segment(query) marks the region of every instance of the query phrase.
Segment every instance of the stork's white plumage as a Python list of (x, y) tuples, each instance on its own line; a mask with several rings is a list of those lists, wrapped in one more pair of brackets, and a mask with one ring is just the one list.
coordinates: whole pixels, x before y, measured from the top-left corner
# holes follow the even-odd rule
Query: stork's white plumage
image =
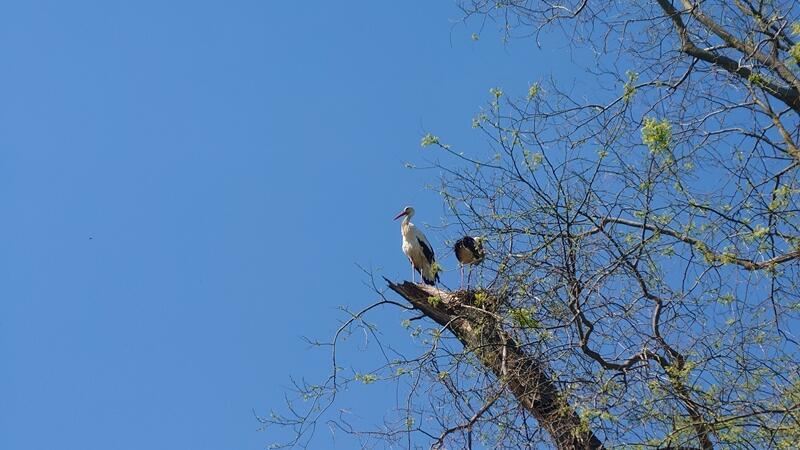
[(395, 220), (404, 217), (401, 226), (401, 232), (403, 241), (402, 246), (403, 251), (411, 263), (412, 269), (412, 282), (413, 280), (413, 270), (419, 272), (424, 282), (429, 285), (434, 285), (439, 278), (435, 265), (435, 257), (433, 249), (426, 237), (410, 220), (416, 211), (412, 207), (408, 206), (394, 218)]

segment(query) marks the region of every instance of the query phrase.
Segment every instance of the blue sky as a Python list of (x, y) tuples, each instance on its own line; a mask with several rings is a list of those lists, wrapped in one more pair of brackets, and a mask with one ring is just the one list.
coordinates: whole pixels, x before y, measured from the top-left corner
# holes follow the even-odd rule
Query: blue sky
[[(280, 437), (258, 428), (251, 412), (279, 408), (290, 376), (322, 377), (330, 367), (326, 351), (310, 351), (300, 336), (328, 339), (344, 317), (337, 306), (360, 307), (374, 299), (357, 264), (397, 279), (409, 276), (407, 263), (400, 250), (399, 225), (390, 219), (407, 203), (417, 207), (416, 223), (436, 223), (443, 210), (437, 195), (423, 186), (437, 181), (437, 172), (405, 169), (405, 161), (423, 165), (428, 156), (418, 143), (427, 130), (468, 149), (484, 145), (469, 124), (495, 85), (519, 94), (557, 68), (569, 72), (568, 55), (557, 49), (544, 55), (529, 40), (504, 47), (492, 24), (473, 42), (472, 29), (456, 23), (460, 13), (452, 1), (261, 2), (190, 1), (9, 1), (0, 8), (0, 247), (0, 448), (18, 450), (81, 449), (258, 449)], [(396, 314), (383, 316), (389, 339), (403, 339)], [(447, 269), (456, 268), (451, 255), (444, 256), (444, 237), (428, 233)], [(316, 437), (322, 448), (349, 448), (346, 440), (333, 441), (324, 429)], [(351, 406), (371, 397), (365, 390), (348, 393)], [(369, 362), (369, 356), (353, 353), (351, 363)], [(457, 271), (450, 271), (444, 281), (456, 282)]]

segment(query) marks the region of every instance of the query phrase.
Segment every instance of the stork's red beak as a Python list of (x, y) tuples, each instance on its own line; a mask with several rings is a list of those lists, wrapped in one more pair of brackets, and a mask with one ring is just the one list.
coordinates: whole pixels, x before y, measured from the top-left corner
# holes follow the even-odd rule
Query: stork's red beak
[(405, 211), (403, 211), (397, 215), (393, 220), (396, 220), (400, 218), (401, 217), (405, 216), (408, 213)]

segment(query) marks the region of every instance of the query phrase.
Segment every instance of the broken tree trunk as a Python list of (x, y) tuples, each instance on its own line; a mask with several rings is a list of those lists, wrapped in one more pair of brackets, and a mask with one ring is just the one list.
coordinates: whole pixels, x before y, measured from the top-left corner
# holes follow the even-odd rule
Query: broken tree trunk
[(389, 287), (405, 299), (429, 318), (446, 328), (458, 338), (465, 348), (474, 353), (485, 366), (504, 382), (523, 407), (528, 410), (548, 433), (559, 450), (594, 450), (603, 448), (602, 444), (565, 400), (544, 364), (527, 353), (502, 327), (493, 313), (475, 307), (474, 293), (466, 291), (453, 292), (443, 291), (431, 286), (419, 285), (407, 282), (398, 285), (386, 279)]

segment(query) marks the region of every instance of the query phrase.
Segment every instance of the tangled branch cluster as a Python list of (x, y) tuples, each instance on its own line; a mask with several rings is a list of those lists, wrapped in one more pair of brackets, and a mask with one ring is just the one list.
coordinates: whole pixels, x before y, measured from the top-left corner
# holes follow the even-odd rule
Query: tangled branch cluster
[[(528, 358), (545, 367), (564, 407), (576, 416), (572, 435), (590, 432), (598, 441), (587, 448), (682, 448), (791, 449), (800, 441), (800, 356), (796, 334), (800, 331), (800, 73), (800, 4), (794, 1), (660, 0), (627, 2), (475, 0), (461, 5), (468, 21), (497, 22), (507, 38), (537, 38), (543, 33), (561, 32), (572, 47), (597, 56), (587, 64), (589, 89), (566, 88), (556, 79), (531, 85), (524, 96), (512, 97), (497, 89), (473, 123), (486, 139), (484, 149), (471, 154), (428, 136), (425, 144), (440, 151), (434, 162), (444, 175), (440, 190), (449, 212), (443, 232), (456, 236), (464, 232), (487, 237), (482, 286), (466, 305), (488, 315)], [(492, 370), (475, 346), (440, 327), (419, 331), (425, 350), (417, 356), (391, 359), (373, 372), (402, 386), (405, 399), (383, 429), (368, 431), (348, 430), (373, 443), (429, 441), (436, 448), (525, 448), (566, 447), (525, 406), (504, 375)], [(338, 385), (328, 383), (318, 396), (332, 395)], [(375, 286), (383, 304), (396, 303)]]

